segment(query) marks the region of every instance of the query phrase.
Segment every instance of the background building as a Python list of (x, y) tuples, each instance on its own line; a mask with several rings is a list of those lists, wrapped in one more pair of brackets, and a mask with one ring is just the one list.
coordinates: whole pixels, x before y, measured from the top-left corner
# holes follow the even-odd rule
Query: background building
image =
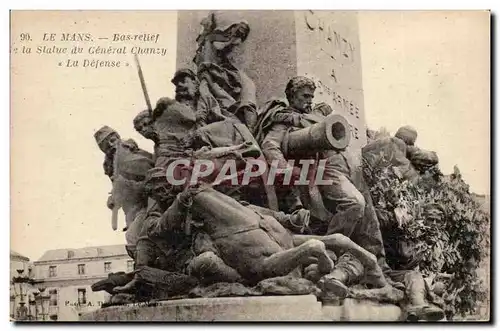
[[(31, 271), (34, 285), (29, 287), (27, 299), (30, 301), (26, 305), (29, 309), (28, 315), (34, 316), (32, 319), (43, 320), (77, 321), (79, 314), (97, 309), (108, 299), (109, 295), (105, 292), (92, 292), (91, 285), (96, 282), (106, 278), (110, 272), (133, 271), (133, 261), (128, 255), (124, 245), (112, 245), (108, 246), (91, 247), (76, 249), (56, 249), (45, 252), (40, 259), (34, 262)], [(15, 261), (17, 267), (21, 261), (28, 263), (29, 259), (21, 260), (21, 256)]]

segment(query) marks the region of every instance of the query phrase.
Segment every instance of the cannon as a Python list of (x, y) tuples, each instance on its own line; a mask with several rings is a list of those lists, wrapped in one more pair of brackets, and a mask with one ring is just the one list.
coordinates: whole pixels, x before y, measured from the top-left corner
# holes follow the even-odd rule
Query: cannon
[(349, 146), (351, 135), (349, 124), (346, 119), (342, 116), (338, 114), (331, 114), (322, 121), (303, 129), (287, 132), (282, 144), (282, 149), (285, 155), (293, 156), (293, 155), (298, 153), (303, 154), (304, 152), (313, 153), (329, 150), (343, 150)]

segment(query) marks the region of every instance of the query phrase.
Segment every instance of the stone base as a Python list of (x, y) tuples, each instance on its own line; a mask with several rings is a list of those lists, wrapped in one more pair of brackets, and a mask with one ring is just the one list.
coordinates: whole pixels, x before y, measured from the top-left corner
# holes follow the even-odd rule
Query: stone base
[(181, 322), (194, 321), (318, 321), (398, 321), (401, 315), (400, 307), (393, 305), (346, 299), (342, 305), (322, 305), (313, 294), (296, 296), (239, 297), (221, 298), (202, 298), (161, 301), (155, 306), (149, 307), (143, 304), (132, 304), (124, 306), (107, 307), (81, 316), (80, 321), (177, 321)]

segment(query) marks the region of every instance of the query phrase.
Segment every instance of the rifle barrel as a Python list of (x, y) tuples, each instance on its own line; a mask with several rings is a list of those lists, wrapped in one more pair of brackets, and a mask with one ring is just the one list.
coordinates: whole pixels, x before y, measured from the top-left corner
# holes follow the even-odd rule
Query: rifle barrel
[(144, 76), (142, 70), (137, 54), (134, 55), (136, 56), (134, 56), (140, 81), (144, 96), (148, 109), (150, 115), (152, 115), (152, 108), (150, 99), (148, 94), (147, 89), (145, 82)]

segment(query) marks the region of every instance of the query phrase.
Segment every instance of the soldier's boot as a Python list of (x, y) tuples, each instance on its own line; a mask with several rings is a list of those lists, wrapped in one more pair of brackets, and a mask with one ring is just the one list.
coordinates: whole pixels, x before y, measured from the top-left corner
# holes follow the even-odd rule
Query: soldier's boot
[[(301, 276), (298, 277), (302, 277), (311, 281), (316, 284), (321, 279), (324, 274), (319, 271), (317, 261), (316, 259), (313, 259), (309, 265), (305, 264), (304, 263), (305, 268), (304, 268)], [(327, 249), (327, 254), (334, 263), (336, 263), (338, 258), (334, 252), (330, 250)]]
[(331, 273), (322, 277), (318, 283), (318, 286), (327, 297), (345, 298), (348, 293), (348, 286), (352, 285), (360, 280), (364, 273), (364, 267), (361, 262), (349, 253), (344, 253), (338, 260), (336, 265)]
[(135, 274), (133, 279), (125, 285), (123, 286), (117, 286), (113, 288), (113, 292), (116, 293), (131, 293), (135, 292), (139, 281), (137, 274)]
[(105, 279), (92, 284), (91, 289), (95, 292), (101, 291), (105, 291), (110, 294), (114, 294), (114, 287), (121, 286), (126, 284), (132, 280), (134, 276), (130, 273), (120, 272), (112, 273), (108, 274), (108, 278)]
[[(145, 266), (153, 266), (156, 260), (156, 245), (148, 239), (144, 238), (140, 238), (137, 242), (136, 246), (135, 255), (136, 258), (135, 263), (135, 271), (139, 270)], [(140, 279), (138, 273), (136, 272), (133, 279), (129, 282), (123, 286), (117, 286), (112, 290), (116, 293), (134, 293), (137, 289)]]
[(427, 294), (427, 289), (423, 278), (420, 272), (416, 271), (406, 273), (405, 277), (406, 293), (408, 300), (408, 305), (404, 308), (406, 321), (417, 321), (421, 320), (426, 321), (437, 321), (442, 320), (445, 316), (444, 311), (440, 308), (428, 302), (426, 298)]

